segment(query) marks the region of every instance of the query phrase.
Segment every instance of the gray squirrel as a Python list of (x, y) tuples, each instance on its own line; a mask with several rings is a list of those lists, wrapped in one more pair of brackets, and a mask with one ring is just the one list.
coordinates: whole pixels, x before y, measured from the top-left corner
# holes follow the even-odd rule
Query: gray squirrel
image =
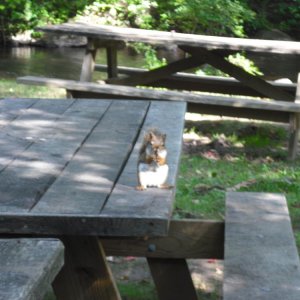
[(145, 190), (149, 187), (168, 188), (172, 188), (165, 183), (168, 177), (169, 167), (167, 163), (167, 150), (165, 145), (166, 139), (166, 134), (161, 133), (158, 129), (149, 129), (146, 133), (139, 153), (138, 166), (138, 183), (139, 185), (135, 188), (138, 190)]

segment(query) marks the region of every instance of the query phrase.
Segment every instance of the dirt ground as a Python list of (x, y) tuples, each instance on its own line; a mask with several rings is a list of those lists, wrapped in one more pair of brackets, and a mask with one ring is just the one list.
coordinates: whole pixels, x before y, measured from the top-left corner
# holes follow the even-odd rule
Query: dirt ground
[[(206, 299), (221, 299), (223, 275), (223, 261), (219, 260), (215, 260), (188, 260), (189, 269), (196, 289), (200, 291)], [(146, 258), (124, 257), (114, 257), (109, 259), (109, 263), (115, 278), (117, 282), (128, 283), (149, 283), (153, 282), (147, 263)]]

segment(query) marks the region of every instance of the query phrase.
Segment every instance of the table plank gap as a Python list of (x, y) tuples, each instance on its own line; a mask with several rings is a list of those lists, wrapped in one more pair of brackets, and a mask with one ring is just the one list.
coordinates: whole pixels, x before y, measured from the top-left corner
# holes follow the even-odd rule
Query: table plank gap
[(29, 210), (31, 211), (36, 206), (39, 201), (48, 190), (54, 183), (56, 181), (60, 174), (62, 174), (65, 169), (66, 169), (70, 162), (80, 150), (88, 139), (94, 130), (99, 124), (102, 121), (103, 117), (108, 109), (110, 108), (111, 104), (111, 102), (104, 111), (104, 114), (102, 114), (96, 123), (92, 125), (91, 129), (90, 130), (80, 143), (78, 147), (71, 156), (70, 159), (71, 160), (66, 161), (66, 162), (59, 172), (61, 173), (56, 176), (58, 177), (53, 177), (49, 180), (48, 184), (45, 188), (43, 192), (44, 193), (38, 193), (35, 199), (35, 201), (32, 205)]
[[(168, 157), (169, 173), (168, 184), (175, 186), (176, 179), (180, 156), (185, 110), (186, 104), (177, 102), (171, 103), (164, 101), (158, 102), (152, 102), (146, 119), (140, 135), (125, 168), (104, 208), (101, 212), (101, 216), (111, 220), (106, 229), (106, 234), (113, 233), (115, 229), (119, 233), (135, 235), (139, 235), (139, 230), (144, 231), (145, 229), (140, 224), (141, 219), (144, 219), (150, 231), (159, 230), (167, 230), (168, 221), (171, 216), (175, 192), (175, 188), (167, 189), (150, 188), (145, 191), (137, 191), (135, 188), (137, 184), (137, 166), (139, 151), (142, 144), (144, 133), (150, 128), (156, 128), (167, 134), (166, 146), (168, 151)], [(163, 220), (160, 224), (161, 228), (151, 228), (151, 219)], [(140, 226), (131, 226), (136, 222)], [(127, 228), (130, 224), (131, 228)]]
[[(60, 175), (42, 196), (39, 201), (33, 209), (31, 213), (44, 213), (55, 214), (59, 213), (68, 214), (98, 214), (101, 208), (105, 202), (119, 176), (135, 142), (137, 133), (143, 121), (148, 109), (149, 102), (131, 101), (130, 110), (126, 109), (128, 105), (128, 101), (112, 101), (112, 104), (87, 138), (80, 149), (76, 152), (68, 165), (62, 171)], [(69, 188), (76, 183), (76, 187)]]
[(14, 117), (1, 129), (0, 136), (1, 155), (0, 160), (0, 172), (5, 170), (19, 155), (25, 151), (35, 142), (40, 142), (54, 134), (59, 120), (65, 112), (74, 101), (75, 100), (56, 100), (55, 105), (47, 100), (39, 100), (29, 101), (29, 106), (25, 109), (19, 110), (20, 104), (17, 98), (13, 104), (9, 104), (10, 108), (10, 112)]
[[(73, 104), (62, 114), (63, 118), (57, 118), (51, 121), (47, 130), (37, 130), (34, 142), (26, 151), (19, 154), (17, 158), (0, 174), (0, 188), (2, 192), (1, 203), (1, 211), (27, 211), (45, 191), (47, 187), (60, 172), (66, 163), (72, 156), (81, 143), (90, 129), (104, 112), (110, 101), (98, 102), (94, 100), (88, 100), (82, 101), (72, 100)], [(29, 132), (35, 125), (35, 121), (42, 118), (43, 113), (38, 110), (36, 115), (28, 116), (27, 117), (30, 122), (27, 124)], [(51, 101), (47, 104), (45, 99), (44, 101), (45, 105), (51, 104), (53, 106), (60, 103)], [(91, 107), (91, 101), (92, 101), (95, 107)], [(10, 188), (13, 183), (15, 188)], [(26, 113), (23, 117), (26, 119)], [(45, 132), (47, 133), (44, 140)]]
[[(170, 167), (169, 185), (174, 183), (180, 153), (186, 102), (176, 102), (141, 100), (93, 100), (77, 99), (58, 124), (59, 130), (44, 142), (36, 142), (6, 169), (0, 176), (0, 233), (9, 233), (49, 235), (125, 236), (167, 235), (175, 190), (150, 189), (146, 192), (135, 193), (137, 174), (137, 157), (145, 130), (155, 127), (167, 134), (168, 163)], [(100, 213), (102, 192), (106, 196), (111, 190), (119, 170), (132, 148), (139, 131), (139, 136), (126, 165), (113, 190), (115, 200), (110, 196), (101, 214)], [(111, 102), (114, 102), (99, 125), (95, 129), (74, 157), (73, 155), (83, 140)], [(28, 210), (39, 193), (43, 195), (35, 207), (30, 211)], [(45, 189), (52, 177), (58, 177), (45, 194)], [(129, 192), (123, 204), (119, 202), (119, 195)], [(120, 214), (112, 208), (115, 203), (120, 209)], [(61, 170), (69, 159), (71, 160), (62, 173)], [(143, 126), (140, 125), (145, 115), (147, 115)], [(129, 210), (123, 209), (128, 205)], [(135, 200), (131, 198), (137, 196)]]
[[(16, 118), (23, 113), (32, 106), (33, 106), (38, 99), (10, 99), (4, 98), (6, 99), (0, 99), (0, 130)], [(14, 105), (12, 107), (12, 101)]]
[(141, 120), (140, 126), (138, 130), (137, 129), (136, 134), (133, 138), (130, 149), (127, 154), (121, 166), (113, 184), (111, 188), (110, 192), (106, 197), (104, 203), (103, 203), (99, 212), (100, 215), (105, 206), (109, 198), (112, 191), (119, 180), (119, 179), (122, 174), (130, 156), (138, 139), (142, 128), (145, 122), (146, 117), (148, 112), (150, 108), (150, 101), (149, 104), (147, 108), (146, 107), (145, 112)]

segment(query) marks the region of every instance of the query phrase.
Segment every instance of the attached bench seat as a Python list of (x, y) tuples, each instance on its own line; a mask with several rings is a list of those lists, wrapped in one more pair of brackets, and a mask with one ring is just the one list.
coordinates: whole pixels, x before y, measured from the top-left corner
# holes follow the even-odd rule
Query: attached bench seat
[(0, 300), (42, 300), (49, 287), (63, 265), (63, 261), (64, 247), (60, 241), (52, 239), (28, 239), (30, 238), (16, 239), (0, 239), (0, 260), (1, 264), (0, 269)]
[(209, 95), (198, 94), (186, 92), (157, 90), (109, 84), (101, 84), (89, 82), (84, 82), (51, 78), (28, 76), (17, 78), (18, 83), (47, 86), (66, 89), (73, 98), (103, 98), (132, 99), (145, 99), (158, 100), (181, 101), (188, 102), (188, 111), (199, 113), (240, 117), (279, 122), (290, 123), (290, 129), (289, 152), (288, 157), (292, 160), (296, 158), (297, 153), (298, 139), (300, 128), (300, 104), (292, 102), (273, 100), (262, 100), (237, 97), (232, 97)]
[(300, 299), (300, 264), (287, 206), (285, 196), (280, 194), (240, 192), (229, 192), (226, 198), (225, 237), (224, 270), (223, 300), (248, 300), (252, 299), (261, 300), (296, 300)]
[[(161, 78), (146, 84), (147, 86), (160, 87), (164, 87), (170, 89), (177, 89), (215, 93), (220, 93), (234, 95), (241, 95), (259, 97), (263, 97), (264, 95), (246, 86), (246, 85), (232, 77), (210, 76), (203, 76), (186, 73), (178, 72), (167, 78)], [(280, 81), (267, 81), (272, 85), (292, 95), (295, 95), (297, 83), (288, 83)], [(117, 71), (118, 74), (131, 75), (141, 74), (147, 71), (147, 69), (118, 66)], [(105, 72), (107, 73), (108, 69), (107, 65), (99, 64), (95, 64), (95, 71)]]
[(171, 220), (168, 236), (164, 237), (144, 239), (121, 239), (101, 239), (106, 255), (127, 256), (139, 256), (146, 257), (157, 288), (158, 293), (162, 299), (180, 300), (185, 299), (198, 299), (185, 260), (189, 258), (200, 259), (215, 258), (224, 260), (223, 300), (300, 300), (300, 264), (285, 196), (281, 194), (244, 192), (227, 192), (226, 197), (226, 210), (225, 223), (206, 220)]

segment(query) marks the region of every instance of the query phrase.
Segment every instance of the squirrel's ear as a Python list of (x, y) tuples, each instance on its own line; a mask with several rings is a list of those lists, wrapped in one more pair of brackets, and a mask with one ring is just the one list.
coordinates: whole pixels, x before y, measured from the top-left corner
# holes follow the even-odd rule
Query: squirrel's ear
[(149, 140), (152, 140), (154, 136), (154, 134), (151, 130), (148, 134)]
[(162, 136), (164, 143), (165, 141), (167, 136), (168, 135), (164, 134)]
[(151, 141), (153, 137), (153, 133), (151, 132), (147, 132), (146, 134), (145, 132), (144, 139), (144, 140), (149, 142), (150, 141)]

